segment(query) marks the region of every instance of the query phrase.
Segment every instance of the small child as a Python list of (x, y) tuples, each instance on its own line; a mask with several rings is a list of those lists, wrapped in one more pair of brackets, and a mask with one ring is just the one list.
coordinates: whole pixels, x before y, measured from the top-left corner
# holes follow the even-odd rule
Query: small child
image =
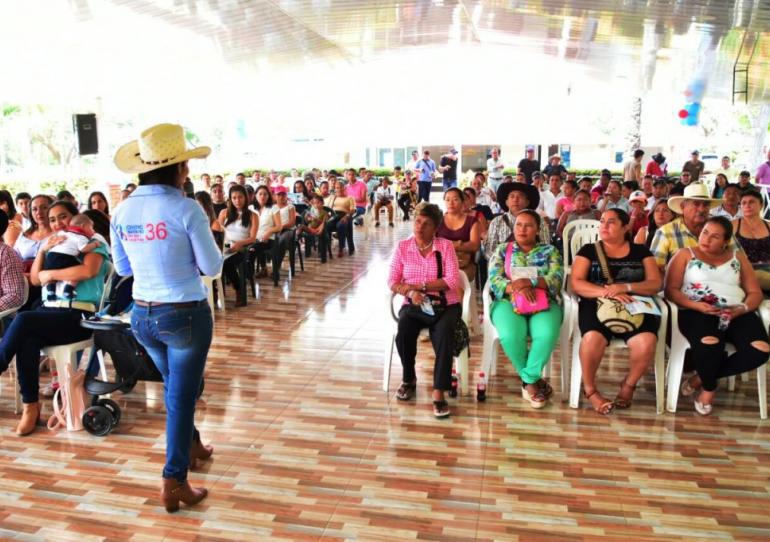
[[(101, 244), (98, 240), (92, 240), (95, 234), (92, 220), (84, 214), (78, 214), (72, 217), (66, 232), (62, 232), (56, 235), (64, 238), (64, 241), (56, 245), (47, 252), (44, 262), (44, 270), (63, 269), (79, 265), (83, 263), (78, 259), (79, 254), (92, 252)], [(76, 293), (75, 288), (78, 284), (73, 281), (66, 281), (63, 290), (63, 296), (67, 299), (73, 299)], [(46, 288), (48, 302), (57, 300), (56, 289), (56, 282), (48, 282)]]
[[(306, 224), (299, 227), (298, 232), (300, 234), (305, 233), (319, 239), (319, 251), (322, 263), (326, 262), (326, 253), (325, 238), (323, 234), (326, 221), (329, 217), (329, 213), (324, 208), (324, 202), (323, 197), (318, 194), (311, 195), (311, 208), (304, 214), (305, 218)], [(310, 245), (306, 243), (306, 255), (309, 256)]]

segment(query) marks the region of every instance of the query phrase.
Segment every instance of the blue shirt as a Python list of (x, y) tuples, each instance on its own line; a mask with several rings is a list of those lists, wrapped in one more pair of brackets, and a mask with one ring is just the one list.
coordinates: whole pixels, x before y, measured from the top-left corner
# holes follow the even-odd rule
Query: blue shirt
[(113, 258), (116, 273), (121, 276), (134, 276), (133, 295), (135, 299), (158, 302), (179, 302), (198, 301), (208, 297), (199, 272), (209, 276), (217, 275), (221, 270), (223, 258), (213, 238), (208, 219), (199, 204), (193, 199), (186, 198), (181, 190), (165, 185), (141, 185), (114, 210), (111, 221)]
[(422, 159), (416, 163), (416, 168), (420, 168), (420, 176), (418, 180), (420, 182), (433, 182), (433, 175), (436, 170), (436, 166), (435, 162), (431, 159)]

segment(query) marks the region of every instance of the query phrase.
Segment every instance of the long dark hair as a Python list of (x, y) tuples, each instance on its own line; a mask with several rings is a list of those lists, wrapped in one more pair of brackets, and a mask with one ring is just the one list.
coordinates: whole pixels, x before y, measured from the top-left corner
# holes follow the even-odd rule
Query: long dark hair
[(186, 162), (180, 162), (182, 163), (165, 166), (148, 172), (138, 174), (139, 181), (139, 185), (167, 185), (175, 188), (179, 188), (178, 181), (178, 166)]
[(110, 220), (105, 213), (97, 209), (88, 209), (82, 213), (89, 217), (93, 223), (95, 232), (103, 236), (111, 246), (110, 229)]
[(6, 203), (8, 207), (7, 216), (8, 214), (9, 219), (13, 219), (17, 213), (15, 205), (13, 198), (11, 194), (8, 190), (0, 190), (0, 202)]
[(238, 209), (232, 204), (232, 195), (236, 192), (243, 194), (245, 205), (241, 215), (241, 224), (245, 227), (250, 227), (251, 221), (251, 212), (248, 207), (249, 203), (248, 195), (246, 189), (241, 185), (236, 184), (230, 188), (228, 195), (227, 206), (227, 213), (225, 221), (225, 226), (235, 222), (238, 218)]
[(213, 201), (209, 193), (205, 191), (199, 191), (195, 193), (195, 199), (201, 206), (208, 218), (210, 225), (216, 218), (215, 213), (213, 205)]
[[(658, 228), (657, 224), (655, 223), (654, 216), (655, 211), (659, 205), (664, 204), (668, 207), (668, 198), (661, 198), (656, 200), (648, 215), (648, 228), (647, 237), (645, 241), (645, 245), (648, 249), (651, 245), (652, 240)], [(674, 217), (676, 217), (676, 213), (669, 208), (670, 211)]]
[(268, 187), (264, 185), (260, 185), (257, 189), (255, 193), (255, 201), (254, 206), (257, 211), (261, 211), (262, 209), (259, 202), (258, 198), (256, 197), (261, 190), (264, 190), (267, 194), (267, 200), (265, 204), (265, 208), (271, 208), (274, 204), (274, 202), (271, 191)]
[[(620, 221), (623, 226), (626, 226), (630, 224), (630, 217), (628, 213), (624, 210), (616, 207), (611, 209), (604, 211), (604, 214), (611, 212), (615, 213), (617, 217)], [(624, 236), (624, 240), (630, 243), (632, 242), (631, 235), (630, 231), (627, 231)]]
[(39, 224), (35, 221), (34, 216), (32, 212), (32, 205), (35, 200), (41, 198), (47, 200), (50, 208), (54, 201), (50, 196), (42, 194), (38, 194), (31, 198), (30, 205), (30, 215), (29, 217), (30, 225), (23, 235), (30, 235), (39, 229)]
[(104, 193), (100, 191), (94, 191), (89, 195), (88, 200), (88, 210), (93, 210), (92, 202), (92, 198), (95, 196), (101, 197), (104, 201), (106, 206), (105, 210), (103, 212), (107, 215), (109, 215), (109, 202)]

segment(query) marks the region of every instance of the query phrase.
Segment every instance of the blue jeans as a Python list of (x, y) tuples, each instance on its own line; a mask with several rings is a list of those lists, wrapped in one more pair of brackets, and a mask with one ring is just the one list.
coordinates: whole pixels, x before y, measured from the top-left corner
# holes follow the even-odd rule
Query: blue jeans
[(176, 479), (181, 482), (186, 481), (194, 430), (194, 415), (196, 401), (212, 337), (213, 321), (207, 301), (202, 299), (194, 307), (180, 308), (169, 305), (146, 307), (135, 305), (132, 312), (131, 327), (136, 338), (145, 349), (164, 378), (164, 396), (167, 413), (166, 434), (166, 463), (163, 470), (163, 477)]
[(488, 183), (490, 187), (495, 193), (496, 194), (500, 185), (501, 185), (503, 181), (503, 177), (499, 179), (489, 178)]
[(418, 188), (418, 203), (423, 201), (430, 202), (430, 195), (432, 183), (429, 181), (424, 182), (420, 180), (417, 184)]
[(47, 308), (42, 306), (38, 309), (17, 314), (7, 329), (0, 343), (0, 374), (6, 370), (12, 359), (16, 355), (16, 364), (22, 401), (26, 404), (38, 402), (40, 350), (46, 346), (61, 345), (85, 340), (92, 336), (92, 331), (79, 326), (84, 314), (90, 317), (91, 313), (65, 308)]
[(443, 179), (442, 184), (443, 182), (443, 190), (445, 191), (449, 189), (450, 188), (457, 187), (457, 179), (452, 179), (446, 180), (448, 179)]

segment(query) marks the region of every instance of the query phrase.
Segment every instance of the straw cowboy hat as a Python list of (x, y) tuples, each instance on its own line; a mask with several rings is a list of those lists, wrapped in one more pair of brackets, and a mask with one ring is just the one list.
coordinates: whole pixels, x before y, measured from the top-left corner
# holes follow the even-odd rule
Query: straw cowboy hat
[(720, 205), (723, 200), (713, 198), (710, 196), (708, 188), (704, 183), (696, 182), (698, 183), (692, 183), (684, 188), (684, 194), (681, 196), (674, 196), (668, 199), (668, 205), (671, 210), (678, 214), (682, 214), (682, 203), (686, 200), (691, 200), (704, 201), (709, 203), (710, 208), (714, 208)]
[(173, 124), (158, 124), (143, 131), (137, 140), (132, 141), (119, 148), (114, 158), (114, 162), (118, 169), (126, 173), (144, 173), (170, 165), (179, 163), (192, 159), (207, 157), (211, 151), (210, 147), (205, 146), (188, 149), (182, 126)]

